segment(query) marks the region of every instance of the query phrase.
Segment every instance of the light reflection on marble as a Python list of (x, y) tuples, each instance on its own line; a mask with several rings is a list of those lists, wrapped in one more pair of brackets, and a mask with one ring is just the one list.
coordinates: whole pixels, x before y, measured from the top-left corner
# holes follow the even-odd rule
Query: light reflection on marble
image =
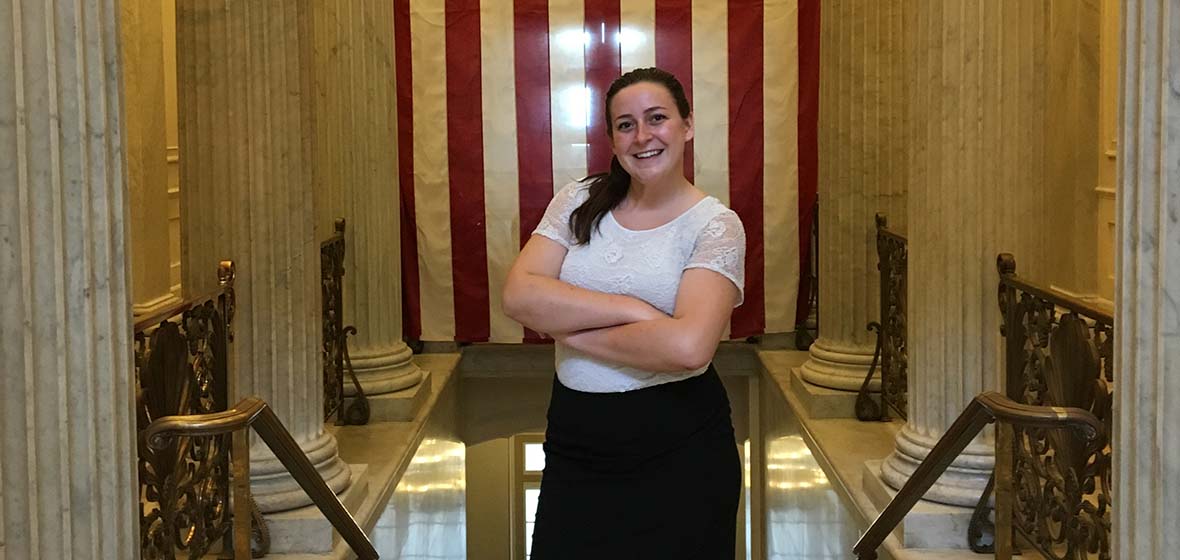
[[(463, 387), (435, 410), (429, 431), (371, 535), (383, 559), (467, 559), (467, 446), (459, 441), (480, 442), (543, 430), (550, 380), (530, 378), (472, 378), (455, 380)], [(751, 480), (748, 469), (763, 468), (762, 502), (765, 512), (747, 512), (748, 516), (765, 515), (765, 536), (747, 533), (744, 538), (763, 540), (767, 560), (847, 559), (861, 529), (847, 511), (802, 438), (799, 423), (777, 389), (767, 383), (760, 383), (761, 418), (750, 418), (745, 379), (725, 379), (734, 407), (735, 430), (741, 442), (749, 430), (744, 419), (760, 422), (764, 457), (748, 457), (746, 484)], [(493, 466), (473, 464), (473, 469), (489, 469)], [(747, 516), (746, 530), (756, 528)], [(474, 494), (469, 505), (478, 510)], [(490, 523), (478, 517), (472, 523)], [(507, 500), (511, 491), (506, 489), (502, 498)], [(509, 526), (501, 519), (494, 526)], [(502, 540), (507, 554), (508, 536)], [(473, 536), (480, 527), (472, 525)]]
[(381, 557), (405, 560), (464, 560), (466, 556), (466, 503), (465, 446), (460, 442), (429, 438), (423, 441), (394, 492), (384, 513), (375, 526), (372, 536), (375, 545)]
[(803, 439), (798, 422), (781, 396), (768, 393), (767, 389), (778, 392), (771, 384), (763, 384), (762, 407), (765, 458), (764, 496), (766, 528), (765, 543), (768, 560), (799, 560), (848, 559), (859, 534), (859, 525), (847, 510)]

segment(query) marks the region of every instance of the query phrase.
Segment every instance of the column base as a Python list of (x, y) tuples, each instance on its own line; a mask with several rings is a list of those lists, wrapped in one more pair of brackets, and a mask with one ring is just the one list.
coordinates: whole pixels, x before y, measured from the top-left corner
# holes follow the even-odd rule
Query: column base
[[(874, 347), (866, 346), (839, 345), (822, 337), (809, 348), (810, 358), (801, 368), (803, 379), (812, 384), (831, 389), (855, 392), (859, 390), (872, 363)], [(870, 382), (870, 390), (880, 391), (880, 381), (878, 372)]]
[[(949, 505), (973, 508), (978, 502), (994, 469), (994, 447), (990, 445), (980, 445), (972, 443), (949, 466), (944, 473), (926, 493), (924, 500)], [(900, 489), (910, 477), (937, 442), (937, 438), (932, 438), (917, 433), (907, 424), (897, 436), (895, 450), (882, 462), (880, 477), (894, 489)]]
[[(331, 553), (339, 537), (327, 518), (313, 505), (266, 515), (271, 541), (270, 554), (289, 554), (296, 553), (325, 555)], [(370, 492), (368, 465), (350, 465), (351, 478), (348, 488), (338, 497), (347, 510), (355, 515)]]
[[(894, 530), (893, 535), (904, 549), (969, 549), (967, 530), (973, 514), (973, 508), (947, 505), (924, 500), (920, 500), (903, 519)], [(883, 460), (866, 461), (862, 474), (862, 487), (878, 514), (884, 509), (898, 492), (883, 479)]]
[(408, 422), (414, 420), (418, 412), (425, 404), (431, 393), (432, 384), (429, 372), (423, 372), (422, 381), (408, 388), (367, 398), (370, 408), (370, 423), (379, 422)]
[[(291, 510), (312, 504), (312, 500), (281, 463), (265, 445), (251, 448), (251, 490), (256, 502), (263, 513), (268, 513)], [(325, 431), (319, 437), (307, 442), (300, 442), (300, 447), (332, 491), (339, 494), (347, 488), (350, 482), (351, 468), (340, 459), (335, 436)]]
[[(361, 386), (367, 396), (389, 393), (410, 388), (421, 382), (423, 375), (422, 370), (414, 363), (411, 349), (403, 342), (399, 341), (393, 347), (375, 348), (363, 348), (350, 355), (352, 365)], [(344, 396), (353, 396), (356, 392), (351, 382), (346, 379), (344, 386)]]
[(838, 418), (856, 418), (855, 408), (857, 397), (857, 393), (818, 386), (806, 381), (800, 367), (791, 368), (789, 388), (799, 404), (807, 413), (809, 418), (817, 419)]

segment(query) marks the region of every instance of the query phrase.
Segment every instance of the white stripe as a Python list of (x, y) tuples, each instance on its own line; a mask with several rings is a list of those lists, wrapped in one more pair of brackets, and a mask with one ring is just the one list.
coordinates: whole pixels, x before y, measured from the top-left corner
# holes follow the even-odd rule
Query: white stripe
[(693, 0), (692, 5), (692, 29), (694, 125), (696, 132), (694, 139), (694, 181), (697, 187), (728, 205), (729, 201), (728, 89), (727, 8), (725, 3), (714, 0)]
[(414, 173), (415, 204), (419, 258), (420, 292), (420, 311), (423, 340), (434, 341), (454, 340), (455, 326), (450, 218), (446, 96), (445, 13), (443, 0), (411, 0), (411, 51), (413, 71)]
[(798, 135), (798, 104), (799, 82), (798, 53), (798, 0), (766, 0), (764, 8), (764, 216), (765, 278), (765, 312), (767, 332), (788, 332), (794, 330), (797, 291), (799, 286), (799, 251), (798, 190), (799, 186)]
[(618, 39), (620, 44), (621, 60), (621, 72), (625, 73), (636, 68), (655, 66), (655, 0), (625, 0), (620, 3), (620, 17), (621, 29)]
[(501, 312), (501, 295), (505, 277), (520, 247), (519, 182), (517, 149), (516, 102), (514, 63), (514, 24), (513, 3), (500, 0), (481, 0), (481, 57), (486, 239), (490, 312), (490, 342), (520, 342), (524, 336), (521, 326)]
[[(713, 0), (692, 0), (693, 104), (695, 134), (694, 139), (694, 182), (697, 187), (728, 205), (730, 188), (728, 150), (729, 119), (728, 112), (728, 16), (726, 3)], [(731, 324), (727, 323), (722, 339), (731, 338)]]
[(549, 40), (553, 166), (555, 193), (571, 181), (587, 176), (587, 128), (590, 115), (590, 96), (585, 81), (585, 59), (584, 5), (582, 0), (552, 0), (550, 4), (549, 19), (550, 41)]

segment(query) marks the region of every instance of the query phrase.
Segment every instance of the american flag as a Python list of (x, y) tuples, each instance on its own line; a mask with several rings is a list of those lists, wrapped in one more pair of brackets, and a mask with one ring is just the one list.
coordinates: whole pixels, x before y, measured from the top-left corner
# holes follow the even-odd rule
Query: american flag
[(734, 312), (728, 335), (734, 338), (794, 330), (816, 189), (820, 0), (395, 0), (396, 71), (405, 331), (409, 337), (427, 341), (518, 342), (536, 337), (500, 312), (499, 296), (507, 270), (541, 217), (554, 192), (571, 181), (606, 169), (611, 155), (602, 114), (602, 96), (613, 79), (630, 69), (655, 65), (670, 71), (682, 81), (693, 105), (696, 136), (685, 157), (688, 179), (735, 210), (745, 224), (748, 240), (746, 302)]

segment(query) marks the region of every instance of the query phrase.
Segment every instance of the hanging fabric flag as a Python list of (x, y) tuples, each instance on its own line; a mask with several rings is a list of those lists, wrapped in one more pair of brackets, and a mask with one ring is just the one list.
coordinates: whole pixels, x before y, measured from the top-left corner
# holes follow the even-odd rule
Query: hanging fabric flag
[(500, 293), (509, 267), (540, 218), (554, 192), (570, 182), (606, 169), (611, 155), (603, 114), (603, 94), (617, 75), (637, 67), (659, 66), (678, 76), (692, 102), (697, 135), (686, 152), (686, 175), (700, 188), (734, 209), (742, 219), (748, 238), (746, 302), (734, 312), (728, 336), (736, 338), (795, 329), (801, 272), (806, 270), (812, 209), (816, 200), (819, 37), (819, 0), (395, 0), (396, 67), (405, 331), (409, 337), (427, 341), (518, 342), (538, 338), (500, 312)]

